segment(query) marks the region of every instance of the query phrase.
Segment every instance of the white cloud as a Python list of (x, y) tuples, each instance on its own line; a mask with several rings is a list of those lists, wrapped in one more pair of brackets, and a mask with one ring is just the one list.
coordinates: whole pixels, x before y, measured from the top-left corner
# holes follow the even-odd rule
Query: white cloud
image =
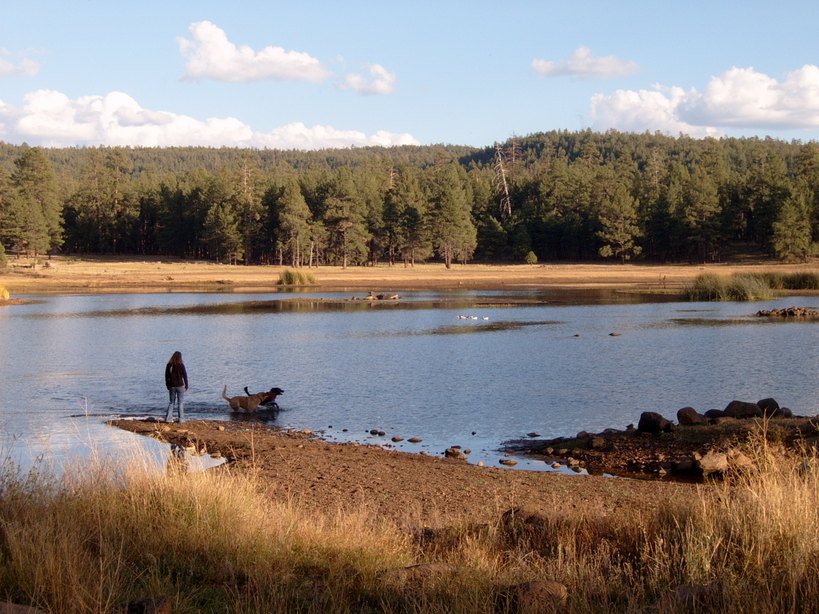
[(372, 64), (367, 67), (369, 73), (369, 77), (356, 73), (352, 73), (345, 75), (344, 81), (338, 86), (342, 89), (352, 89), (360, 94), (367, 95), (371, 94), (382, 95), (388, 95), (394, 93), (394, 86), (396, 79), (395, 74), (388, 71), (379, 64)]
[(385, 131), (377, 131), (372, 135), (368, 136), (363, 132), (351, 130), (339, 130), (330, 126), (319, 125), (308, 127), (300, 122), (295, 122), (264, 134), (257, 134), (257, 146), (276, 149), (299, 149), (342, 148), (352, 146), (376, 146), (419, 145), (418, 141), (409, 133), (398, 134)]
[(796, 71), (788, 72), (782, 82), (751, 68), (733, 68), (711, 78), (704, 92), (691, 97), (680, 109), (680, 116), (690, 122), (700, 124), (714, 124), (734, 127), (793, 128), (819, 127), (819, 67), (811, 65), (806, 65)]
[(209, 21), (203, 21), (190, 24), (191, 41), (181, 37), (177, 38), (180, 51), (185, 58), (186, 78), (194, 80), (207, 78), (221, 81), (236, 82), (246, 82), (266, 80), (274, 80), (320, 82), (330, 76), (330, 72), (321, 65), (320, 61), (306, 53), (285, 50), (280, 47), (269, 46), (257, 51), (248, 46), (244, 45), (238, 47), (228, 39), (224, 31)]
[(5, 48), (0, 48), (0, 78), (11, 76), (22, 75), (33, 76), (39, 71), (40, 65), (36, 61), (23, 57), (15, 64), (12, 59), (15, 56)]
[(658, 131), (673, 135), (683, 133), (693, 137), (717, 136), (721, 133), (716, 128), (691, 125), (681, 120), (678, 115), (678, 108), (690, 94), (677, 87), (665, 89), (658, 87), (654, 90), (617, 90), (612, 95), (596, 94), (591, 99), (591, 116), (594, 129), (602, 131), (613, 129), (625, 132)]
[(787, 73), (781, 82), (752, 68), (733, 68), (711, 78), (703, 93), (693, 89), (685, 91), (678, 87), (666, 88), (655, 86), (653, 90), (619, 90), (610, 95), (596, 94), (591, 101), (591, 116), (594, 128), (604, 130), (610, 128), (631, 131), (658, 130), (672, 134), (682, 132), (692, 136), (719, 135), (727, 128), (776, 129), (812, 129), (819, 126), (819, 66), (806, 65), (799, 69)]
[(265, 133), (256, 131), (236, 118), (210, 118), (204, 121), (170, 112), (144, 109), (129, 95), (119, 92), (112, 92), (103, 96), (89, 96), (73, 99), (58, 91), (40, 90), (27, 94), (23, 108), (15, 108), (0, 100), (0, 139), (9, 142), (21, 142), (50, 147), (67, 147), (81, 145), (138, 146), (220, 146), (289, 149), (312, 149), (378, 145), (389, 146), (419, 143), (412, 135), (378, 131), (370, 135), (358, 131), (337, 129), (331, 126), (306, 126), (301, 123), (292, 123)]
[(532, 68), (539, 74), (546, 77), (567, 76), (573, 76), (585, 79), (606, 78), (615, 78), (629, 75), (637, 72), (640, 68), (638, 64), (632, 61), (626, 61), (615, 56), (593, 57), (591, 51), (587, 46), (581, 46), (569, 55), (568, 59), (556, 62), (539, 59), (532, 60)]

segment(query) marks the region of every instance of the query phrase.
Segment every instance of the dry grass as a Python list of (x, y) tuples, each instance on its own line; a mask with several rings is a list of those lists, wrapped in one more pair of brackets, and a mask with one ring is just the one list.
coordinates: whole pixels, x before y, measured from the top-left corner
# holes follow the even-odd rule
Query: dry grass
[[(365, 511), (307, 513), (294, 502), (276, 503), (265, 497), (256, 477), (223, 470), (191, 473), (171, 469), (163, 475), (136, 457), (117, 467), (99, 461), (92, 471), (72, 472), (60, 480), (43, 473), (18, 474), (6, 465), (0, 477), (0, 599), (35, 605), (53, 613), (105, 612), (118, 602), (162, 595), (172, 598), (174, 612), (470, 612), (515, 611), (515, 601), (502, 601), (500, 588), (532, 580), (557, 580), (568, 588), (567, 612), (698, 611), (812, 612), (819, 597), (819, 471), (812, 455), (786, 459), (770, 449), (763, 433), (754, 446), (755, 470), (705, 490), (685, 506), (667, 507), (639, 516), (550, 509), (529, 517), (510, 515), (488, 525), (463, 525), (433, 532), (406, 531)], [(412, 573), (403, 568), (416, 564), (426, 565)]]
[[(433, 287), (492, 288), (540, 286), (571, 288), (622, 288), (678, 291), (702, 273), (713, 273), (721, 276), (736, 273), (759, 273), (771, 271), (786, 273), (817, 272), (817, 264), (785, 265), (772, 262), (747, 264), (685, 265), (615, 264), (454, 265), (448, 270), (441, 264), (421, 264), (411, 267), (382, 265), (346, 268), (325, 266), (298, 270), (311, 275), (318, 286), (325, 288), (358, 288), (370, 290), (386, 290)], [(12, 294), (69, 291), (104, 292), (196, 290), (203, 291), (275, 291), (279, 280), (289, 267), (229, 265), (202, 262), (124, 259), (84, 259), (56, 256), (48, 260), (31, 261), (10, 259), (8, 268), (0, 271), (0, 281)]]

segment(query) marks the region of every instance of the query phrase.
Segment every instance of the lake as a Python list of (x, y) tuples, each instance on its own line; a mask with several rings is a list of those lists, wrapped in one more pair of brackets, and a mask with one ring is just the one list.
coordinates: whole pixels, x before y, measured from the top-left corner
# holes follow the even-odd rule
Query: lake
[[(22, 296), (36, 303), (0, 307), (0, 455), (25, 467), (41, 457), (58, 459), (93, 454), (115, 454), (130, 446), (159, 446), (103, 424), (113, 416), (163, 417), (168, 402), (163, 377), (165, 363), (175, 350), (182, 351), (192, 386), (186, 397), (186, 419), (267, 420), (282, 427), (314, 430), (329, 440), (391, 445), (393, 435), (405, 438), (396, 449), (440, 454), (452, 444), (471, 449), (470, 461), (497, 465), (501, 443), (534, 432), (546, 438), (636, 424), (642, 411), (657, 411), (674, 420), (679, 407), (723, 408), (733, 399), (755, 401), (770, 396), (802, 416), (819, 414), (819, 323), (772, 321), (755, 317), (755, 311), (795, 305), (819, 309), (819, 297), (789, 297), (757, 303), (692, 303), (608, 291), (576, 292), (534, 290), (514, 292), (457, 291), (404, 292), (398, 301), (347, 300), (366, 293), (231, 294), (178, 293)], [(279, 415), (255, 418), (231, 414), (220, 393), (226, 384), (230, 395), (262, 391), (276, 385), (284, 389)], [(424, 439), (415, 445), (405, 442), (410, 436)], [(544, 468), (525, 461), (518, 468)]]

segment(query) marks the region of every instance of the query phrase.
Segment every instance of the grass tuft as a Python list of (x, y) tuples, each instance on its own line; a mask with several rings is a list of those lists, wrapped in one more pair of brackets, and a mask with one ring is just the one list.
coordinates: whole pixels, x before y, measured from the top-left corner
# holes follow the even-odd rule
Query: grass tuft
[(277, 283), (279, 285), (314, 285), (316, 282), (315, 278), (311, 273), (287, 269), (280, 274), (280, 277)]

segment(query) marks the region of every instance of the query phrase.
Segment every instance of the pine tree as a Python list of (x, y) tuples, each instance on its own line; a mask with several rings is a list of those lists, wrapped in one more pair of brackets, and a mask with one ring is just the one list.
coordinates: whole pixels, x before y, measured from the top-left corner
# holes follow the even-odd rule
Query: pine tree
[(718, 251), (720, 236), (720, 228), (721, 208), (716, 184), (711, 178), (701, 167), (697, 167), (692, 174), (685, 193), (685, 199), (681, 212), (682, 225), (686, 230), (686, 237), (692, 251), (700, 261), (714, 260)]
[(301, 192), (296, 174), (290, 168), (286, 171), (280, 170), (280, 176), (275, 184), (269, 191), (265, 200), (272, 216), (275, 235), (280, 256), (280, 260), (287, 256), (292, 267), (302, 267), (305, 253), (310, 239), (310, 226), (311, 212)]
[(213, 253), (217, 260), (225, 260), (231, 264), (236, 264), (243, 256), (243, 238), (239, 228), (238, 214), (229, 202), (217, 202), (212, 205), (208, 211), (204, 226), (204, 238), (211, 246)]
[(446, 268), (450, 268), (454, 260), (465, 262), (471, 257), (477, 244), (477, 232), (471, 218), (471, 199), (468, 190), (468, 184), (460, 174), (464, 170), (454, 162), (434, 167), (432, 182), (432, 205), (431, 218), (433, 230), (432, 235), (434, 245), (437, 252), (444, 261)]
[(370, 238), (365, 225), (365, 212), (364, 203), (358, 196), (350, 169), (342, 168), (338, 173), (330, 194), (325, 203), (326, 209), (323, 217), (323, 221), (328, 233), (329, 249), (345, 269), (351, 260), (355, 264), (360, 264), (366, 260), (367, 252), (367, 242)]
[(807, 261), (813, 251), (812, 236), (810, 220), (810, 213), (805, 196), (802, 192), (788, 198), (782, 207), (776, 220), (773, 225), (772, 247), (776, 256), (787, 262)]
[(619, 258), (624, 262), (641, 253), (641, 247), (636, 244), (635, 239), (641, 235), (637, 220), (637, 208), (635, 199), (629, 194), (627, 188), (623, 185), (618, 185), (610, 198), (606, 198), (601, 205), (600, 218), (602, 229), (597, 234), (604, 244), (599, 250), (600, 255), (605, 258), (614, 256)]
[(14, 162), (14, 170), (9, 181), (12, 189), (10, 212), (12, 235), (11, 239), (17, 251), (32, 255), (44, 254), (62, 245), (62, 209), (57, 193), (56, 179), (51, 165), (41, 148), (34, 147), (24, 149), (20, 156)]

